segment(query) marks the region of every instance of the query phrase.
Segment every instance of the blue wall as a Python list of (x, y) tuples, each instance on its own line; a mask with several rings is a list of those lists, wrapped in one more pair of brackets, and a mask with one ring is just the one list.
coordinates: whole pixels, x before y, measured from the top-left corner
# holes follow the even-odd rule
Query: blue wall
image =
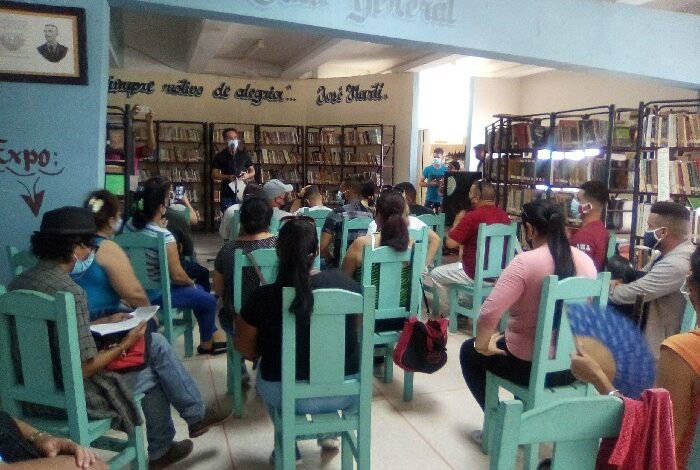
[[(14, 170), (24, 170), (24, 155), (20, 166), (0, 164), (0, 193), (0, 243), (3, 252), (0, 258), (0, 283), (6, 284), (10, 278), (3, 246), (11, 244), (23, 248), (28, 247), (30, 234), (38, 228), (44, 212), (61, 206), (80, 204), (87, 193), (103, 185), (105, 133), (105, 110), (107, 97), (109, 14), (108, 0), (63, 0), (56, 2), (41, 0), (24, 3), (57, 3), (63, 6), (78, 7), (86, 9), (87, 44), (89, 84), (85, 86), (0, 82), (0, 139), (8, 141), (0, 144), (0, 159), (8, 160), (10, 150), (20, 151), (35, 149), (37, 153), (45, 149), (49, 150), (51, 159), (47, 166), (32, 165), (29, 172), (35, 175), (21, 177), (9, 172), (8, 165)], [(35, 216), (21, 195), (33, 195), (36, 181), (36, 193), (45, 192), (39, 213)], [(60, 174), (51, 176), (38, 172), (38, 168), (54, 174), (64, 168)]]

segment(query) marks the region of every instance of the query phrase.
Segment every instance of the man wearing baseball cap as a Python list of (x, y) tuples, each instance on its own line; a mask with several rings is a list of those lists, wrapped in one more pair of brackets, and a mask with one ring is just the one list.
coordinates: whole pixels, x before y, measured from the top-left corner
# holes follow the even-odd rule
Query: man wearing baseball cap
[(262, 192), (264, 197), (268, 200), (273, 208), (273, 213), (272, 220), (278, 220), (286, 216), (291, 216), (292, 214), (281, 209), (284, 205), (286, 201), (286, 194), (293, 191), (293, 185), (285, 184), (283, 182), (277, 179), (271, 179), (263, 185), (263, 188)]

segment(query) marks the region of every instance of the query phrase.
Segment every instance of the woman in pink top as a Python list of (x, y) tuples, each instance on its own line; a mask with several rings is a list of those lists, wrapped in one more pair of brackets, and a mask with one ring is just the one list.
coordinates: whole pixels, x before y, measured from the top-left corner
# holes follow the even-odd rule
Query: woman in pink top
[[(560, 208), (550, 200), (536, 200), (523, 206), (522, 217), (526, 240), (532, 249), (517, 255), (501, 274), (491, 294), (481, 307), (477, 325), (477, 336), (464, 342), (461, 348), (460, 359), (463, 375), (470, 390), (482, 409), (484, 409), (486, 372), (489, 371), (521, 385), (527, 385), (529, 381), (542, 284), (545, 277), (554, 274), (561, 279), (574, 276), (596, 277), (597, 273), (594, 264), (586, 254), (570, 246), (565, 233), (565, 220)], [(511, 312), (505, 334), (498, 333), (498, 323), (505, 311)], [(567, 370), (564, 377), (554, 378), (555, 383), (574, 380)]]

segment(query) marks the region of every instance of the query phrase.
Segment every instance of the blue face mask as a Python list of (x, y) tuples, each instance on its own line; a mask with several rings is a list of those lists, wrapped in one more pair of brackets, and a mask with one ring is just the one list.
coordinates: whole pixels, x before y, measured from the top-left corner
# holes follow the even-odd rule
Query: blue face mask
[(77, 260), (71, 273), (73, 275), (81, 275), (85, 273), (90, 267), (93, 263), (95, 259), (95, 252), (90, 250), (90, 253), (85, 260)]
[(658, 238), (656, 234), (659, 228), (651, 230), (644, 231), (643, 241), (643, 245), (651, 249), (655, 249), (658, 244), (662, 239)]

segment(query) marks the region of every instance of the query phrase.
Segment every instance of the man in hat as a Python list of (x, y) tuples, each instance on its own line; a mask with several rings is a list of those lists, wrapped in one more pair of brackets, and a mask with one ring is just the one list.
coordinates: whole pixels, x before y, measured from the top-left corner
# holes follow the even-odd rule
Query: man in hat
[(272, 179), (265, 183), (262, 190), (263, 195), (270, 203), (273, 208), (273, 213), (272, 220), (279, 220), (284, 217), (294, 215), (281, 209), (286, 204), (286, 195), (294, 190), (293, 185), (285, 184), (281, 181), (277, 179)]
[[(26, 289), (53, 295), (59, 291), (71, 293), (75, 300), (78, 335), (88, 415), (93, 418), (111, 418), (114, 428), (127, 432), (143, 422), (138, 407), (133, 400), (134, 394), (144, 393), (143, 410), (146, 419), (149, 459), (149, 468), (163, 468), (188, 456), (194, 447), (191, 440), (174, 441), (175, 431), (169, 406), (174, 406), (189, 426), (189, 436), (195, 438), (207, 432), (209, 427), (226, 419), (231, 413), (218, 413), (206, 408), (196, 383), (164, 337), (158, 333), (147, 333), (147, 324), (143, 322), (129, 332), (115, 345), (98, 351), (90, 329), (90, 321), (86, 293), (68, 276), (72, 272), (85, 272), (94, 259), (94, 234), (96, 230), (94, 215), (90, 210), (76, 207), (63, 207), (44, 213), (39, 231), (31, 237), (31, 251), (40, 260), (35, 266), (17, 276), (10, 284), (9, 290)], [(150, 334), (150, 346), (146, 360), (147, 366), (139, 371), (119, 373), (106, 370), (107, 365), (124, 356), (133, 345), (147, 334)], [(56, 411), (52, 408), (40, 407), (39, 413), (50, 416)]]

